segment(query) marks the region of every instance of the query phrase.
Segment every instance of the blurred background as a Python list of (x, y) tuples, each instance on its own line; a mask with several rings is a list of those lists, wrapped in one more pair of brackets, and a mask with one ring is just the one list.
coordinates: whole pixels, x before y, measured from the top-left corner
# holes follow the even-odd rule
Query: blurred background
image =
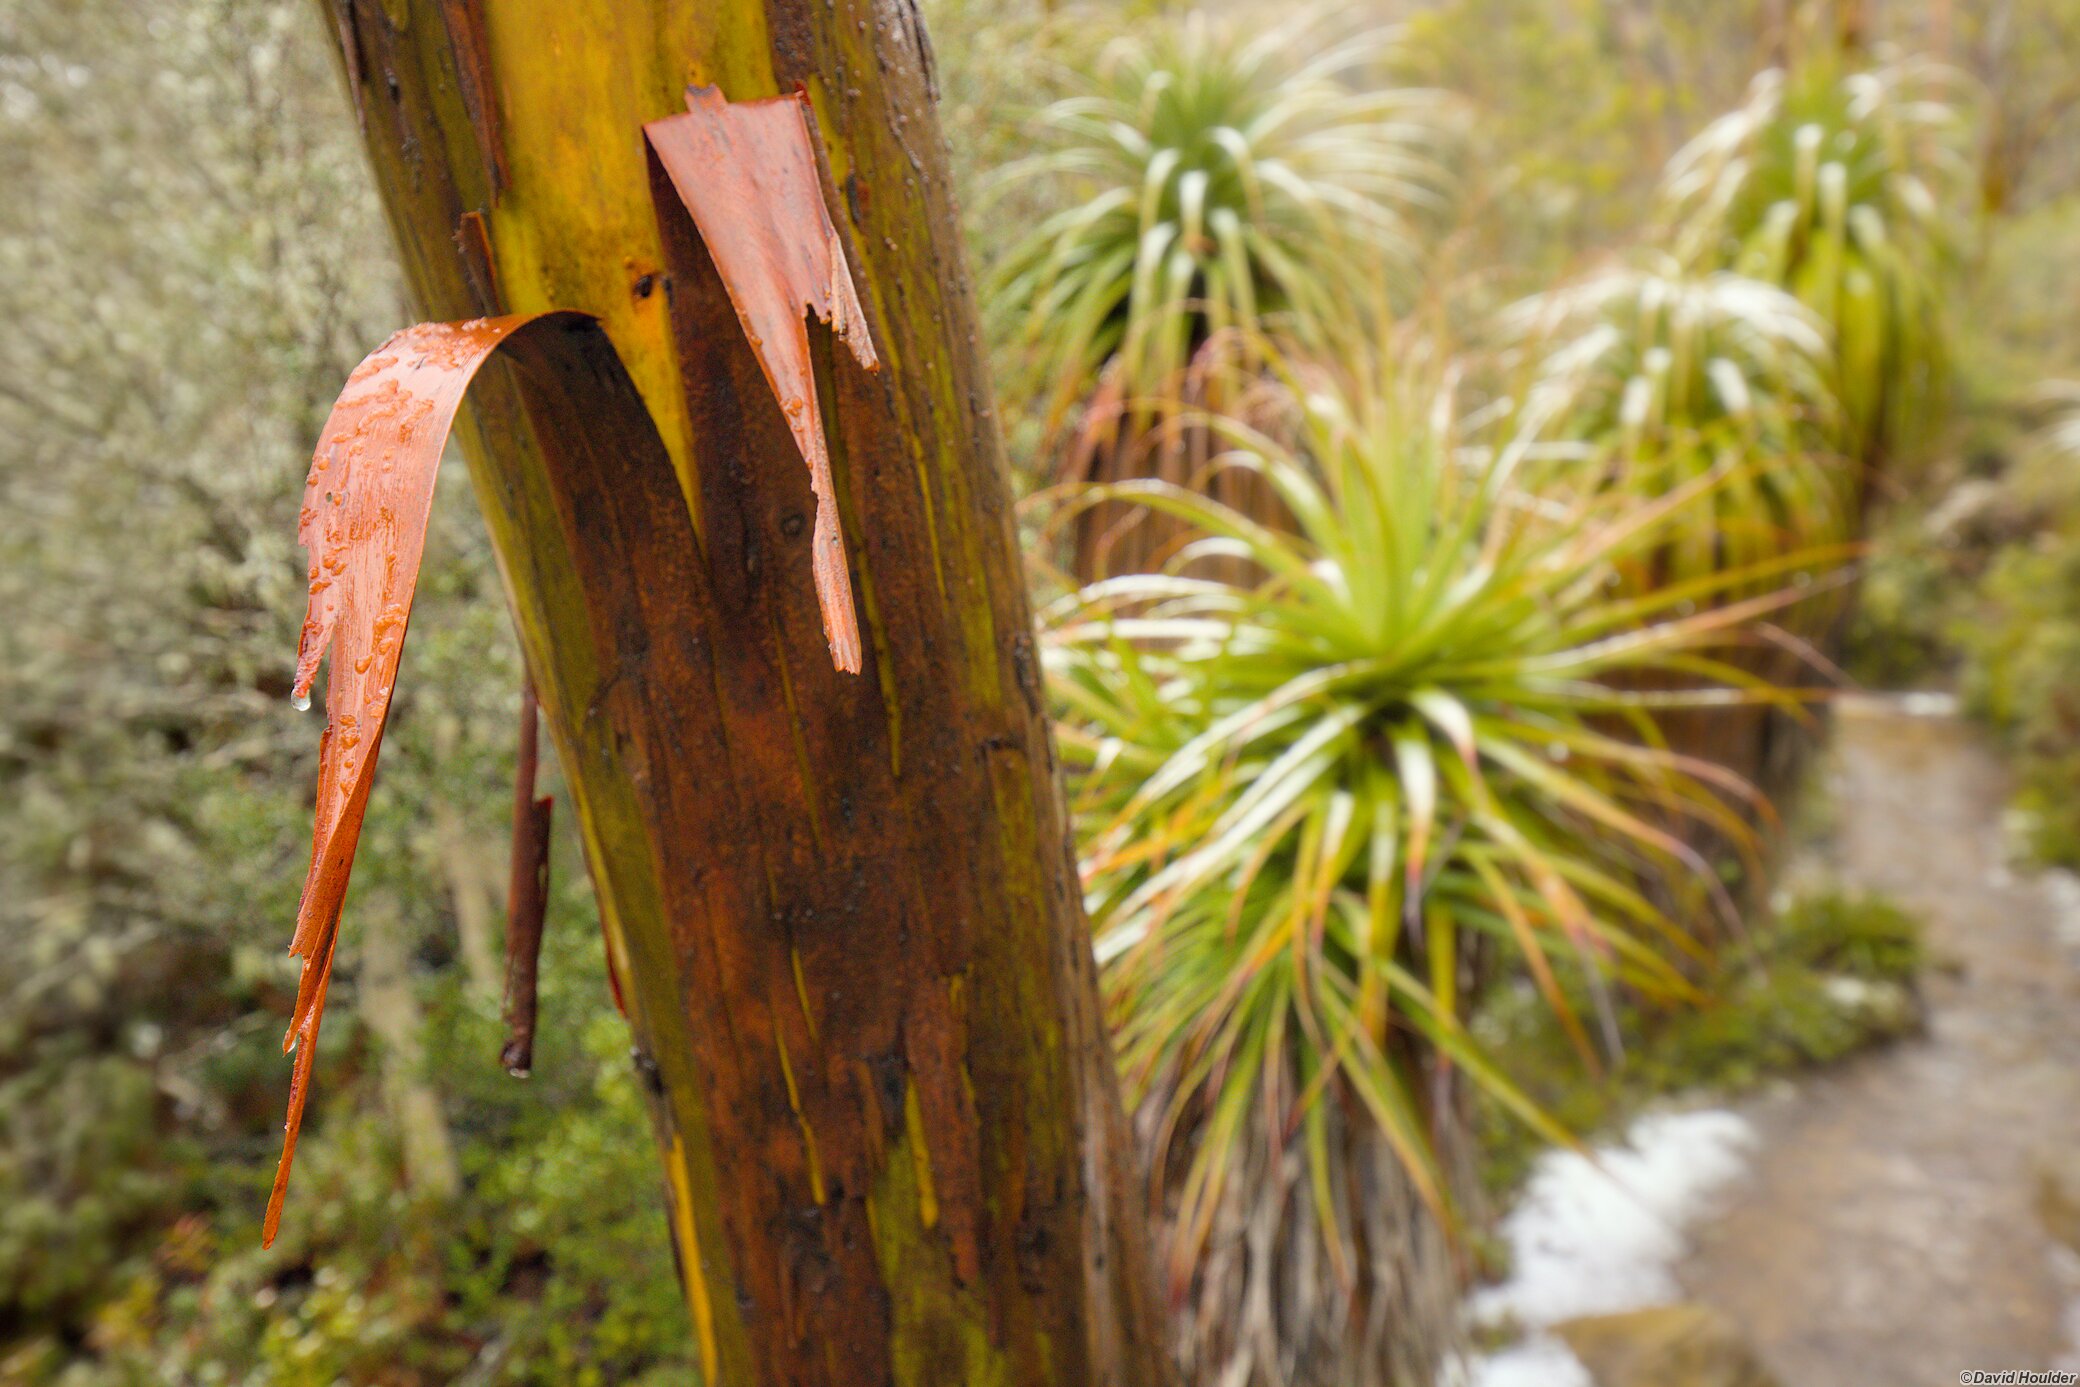
[[(1169, 1211), (1214, 1233), (1170, 1241), (1174, 1298), (1199, 1310), (1185, 1354), (1208, 1371), (1247, 1357), (1216, 1311), (1273, 1273), (1216, 1255), (1255, 1197), (1206, 1179), (1197, 1152), (1231, 1150), (1241, 1179), (1297, 1199), (1388, 1103), (1371, 1089), (1472, 1071), (1464, 1099), (1436, 1096), (1415, 1173), (1448, 1171), (1469, 1237), (1394, 1255), (1450, 1289), (1391, 1332), (1428, 1345), (1398, 1369), (1497, 1384), (1624, 1382), (1582, 1318), (1682, 1308), (1638, 1333), (1702, 1337), (1795, 1387), (1882, 1380), (1855, 1326), (1875, 1325), (1929, 1382), (2080, 1353), (2080, 1177), (2060, 1155), (2073, 1115), (2080, 860), (2080, 0), (1447, 0), (1334, 7), (926, 0), (950, 142), (1057, 674), (1063, 729), (1132, 1091), (1149, 1114), (1183, 1115)], [(278, 1044), (296, 984), (285, 946), (307, 855), (318, 724), (287, 705), (303, 585), (297, 484), (332, 398), (359, 357), (409, 318), (319, 8), (299, 0), (0, 0), (0, 812), (0, 1384), (677, 1383), (695, 1378), (643, 1116), (568, 815), (559, 816), (535, 1077), (515, 1084), (497, 1067), (505, 859), (519, 671), (496, 571), (458, 459), (440, 490), (379, 791), (372, 799), (298, 1183), (276, 1247), (258, 1248), (289, 1074)], [(1080, 645), (1075, 581), (1175, 564), (1191, 514), (1146, 518), (1068, 487), (1160, 475), (1365, 567), (1364, 533), (1327, 533), (1258, 467), (1210, 479), (1207, 414), (1248, 423), (1258, 454), (1330, 471), (1355, 447), (1333, 509), (1407, 504), (1403, 425), (1443, 392), (1458, 412), (1423, 457), (1513, 457), (1553, 504), (1627, 513), (1707, 475), (1687, 528), (1584, 558), (1523, 602), (1591, 631), (1691, 622), (1762, 597), (1769, 638), (1683, 666), (1589, 669), (1628, 696), (1493, 734), (1539, 852), (1462, 855), (1468, 902), (1427, 938), (1512, 938), (1513, 912), (1567, 911), (1536, 865), (1581, 849), (1572, 889), (1639, 931), (1734, 942), (1726, 962), (1617, 973), (1532, 949), (1469, 966), (1422, 943), (1421, 1033), (1364, 1076), (1318, 1168), (1245, 1136), (1166, 1037), (1192, 1033), (1236, 969), (1213, 957), (1199, 1002), (1147, 975), (1123, 836), (1200, 841), (1222, 824), (1134, 801), (1151, 756), (1207, 725), (1250, 675), (1216, 662), (1155, 670), (1196, 690), (1174, 728), (1153, 728), (1117, 629)], [(1673, 750), (1763, 784), (1791, 826), (1739, 807), (1687, 813), (1681, 844), (1614, 806), (1670, 796), (1737, 804), (1689, 762), (1658, 761), (1659, 791), (1506, 759), (1583, 756), (1678, 673), (1726, 687), (1855, 685), (1826, 747), (1785, 708), (1706, 728), (1665, 720)], [(1280, 1306), (1241, 1381), (1304, 1380), (1308, 1276), (1429, 1217), (1397, 1186), (1365, 1210), (1323, 1195), (1277, 1261)], [(1633, 1161), (1634, 1213), (1605, 1209), (1580, 1258), (1539, 1270), (1580, 1196), (1547, 1147), (1562, 1128)], [(1295, 810), (1271, 870), (1309, 880), (1365, 766)], [(1299, 360), (1323, 366), (1360, 426), (1323, 421), (1309, 392), (1259, 389)], [(1663, 858), (1699, 859), (1741, 923), (1657, 875)], [(1259, 867), (1208, 882), (1214, 913), (1254, 918)], [(1606, 1267), (1593, 1249), (1647, 1244), (1695, 1216), (1695, 1243)], [(1265, 553), (1231, 546), (1187, 558), (1231, 584)], [(1719, 1185), (1750, 1190), (1745, 1224), (1689, 1207)], [(1491, 690), (1552, 646), (1482, 657)], [(1938, 1281), (1910, 1290), (1927, 1237), (1950, 1249)], [(1584, 1278), (1631, 1290), (1577, 1303), (1551, 1288)], [(2031, 1361), (1928, 1361), (1956, 1344)], [(1249, 622), (1306, 624), (1260, 593)]]

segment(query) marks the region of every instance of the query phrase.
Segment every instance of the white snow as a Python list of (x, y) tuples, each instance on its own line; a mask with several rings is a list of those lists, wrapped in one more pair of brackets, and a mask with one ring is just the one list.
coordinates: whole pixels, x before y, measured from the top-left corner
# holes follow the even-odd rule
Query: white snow
[(1445, 1376), (1450, 1387), (1588, 1387), (1587, 1373), (1557, 1338), (1546, 1332), (1553, 1324), (1582, 1316), (1617, 1313), (1673, 1302), (1681, 1297), (1672, 1269), (1684, 1250), (1685, 1229), (1742, 1170), (1757, 1138), (1750, 1124), (1731, 1111), (1707, 1110), (1640, 1117), (1631, 1127), (1623, 1144), (1600, 1150), (1592, 1157), (1569, 1151), (1551, 1151), (1540, 1159), (1517, 1204), (1499, 1226), (1512, 1252), (1510, 1279), (1477, 1292), (1468, 1303), (1468, 1315), (1477, 1326), (1517, 1326), (1527, 1336), (1507, 1348), (1454, 1366)]
[(1959, 710), (1959, 700), (1954, 693), (1939, 691), (1915, 691), (1896, 695), (1895, 705), (1900, 712), (1908, 716), (1937, 719), (1955, 717)]
[(1490, 1354), (1447, 1365), (1440, 1387), (1595, 1387), (1589, 1373), (1563, 1342), (1550, 1334), (1538, 1333)]

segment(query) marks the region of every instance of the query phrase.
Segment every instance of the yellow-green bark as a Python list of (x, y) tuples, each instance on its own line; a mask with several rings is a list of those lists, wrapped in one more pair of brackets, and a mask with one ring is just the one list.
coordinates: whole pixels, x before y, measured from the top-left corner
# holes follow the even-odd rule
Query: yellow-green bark
[[(538, 407), (546, 393), (619, 386), (493, 364), (480, 380), (462, 435), (526, 652), (568, 778), (653, 1107), (694, 1338), (713, 1383), (1145, 1384), (1168, 1373), (1145, 1283), (1145, 1223), (1120, 1115), (1039, 692), (1039, 673), (934, 111), (929, 48), (906, 0), (323, 0), (421, 313), (432, 318), (576, 308), (600, 318), (658, 427), (670, 464), (600, 454)], [(828, 190), (884, 369), (869, 377), (817, 333), (818, 372), (867, 658), (859, 677), (829, 667), (808, 576), (808, 487), (798, 455), (699, 243), (659, 230), (641, 125), (681, 110), (688, 84), (717, 84), (732, 100), (807, 90), (830, 166)]]

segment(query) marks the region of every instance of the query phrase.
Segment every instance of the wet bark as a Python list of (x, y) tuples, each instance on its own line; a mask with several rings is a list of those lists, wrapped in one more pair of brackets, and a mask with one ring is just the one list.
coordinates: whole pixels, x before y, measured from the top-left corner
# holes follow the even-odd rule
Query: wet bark
[[(930, 48), (908, 0), (587, 0), (498, 6), (467, 0), (322, 0), (422, 317), (438, 320), (568, 307), (600, 318), (628, 373), (493, 361), (478, 379), (460, 434), (579, 823), (662, 1152), (671, 1225), (706, 1380), (730, 1384), (1161, 1384), (1169, 1375), (1146, 1278), (1146, 1218), (1122, 1120), (1041, 699), (1040, 674), (936, 118)], [(884, 366), (873, 376), (811, 329), (864, 651), (863, 674), (836, 672), (825, 649), (808, 559), (813, 501), (797, 449), (697, 235), (654, 207), (641, 125), (683, 109), (688, 84), (716, 84), (734, 101), (806, 88), (827, 158), (827, 196)], [(610, 418), (634, 390), (654, 418), (663, 453), (583, 433), (588, 397)]]

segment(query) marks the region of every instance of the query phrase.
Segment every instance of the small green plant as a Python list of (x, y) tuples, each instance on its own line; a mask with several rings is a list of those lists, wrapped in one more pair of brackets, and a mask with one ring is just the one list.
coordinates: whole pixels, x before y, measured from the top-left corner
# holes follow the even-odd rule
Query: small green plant
[(1959, 207), (1971, 182), (1953, 76), (1926, 61), (1906, 61), (1866, 71), (1843, 72), (1835, 61), (1816, 60), (1789, 75), (1774, 70), (1757, 77), (1743, 106), (1715, 121), (1671, 160), (1663, 184), (1670, 248), (1686, 265), (1733, 270), (1787, 288), (1829, 325), (1835, 337), (1837, 387), (1858, 453), (1875, 462), (1912, 440), (1934, 419), (1945, 388), (1944, 277), (1962, 237)]
[(1768, 956), (1823, 971), (1871, 982), (1911, 983), (1921, 969), (1924, 954), (1921, 921), (1891, 900), (1877, 895), (1824, 891), (1799, 896), (1781, 912), (1766, 943)]
[(2018, 826), (2033, 858), (2070, 867), (2080, 867), (2080, 489), (2074, 485), (2075, 464), (2080, 462), (2080, 382), (2050, 381), (2032, 391), (2036, 426), (2021, 445), (2019, 460), (1999, 485), (2026, 512), (2016, 539), (1995, 549), (1974, 591), (1950, 610), (1947, 632), (1960, 652), (1961, 691), (1969, 709), (2003, 737), (2016, 762), (2020, 786), (2016, 799)]
[[(1691, 818), (1750, 842), (1731, 800), (1746, 790), (1730, 773), (1658, 749), (1654, 710), (1772, 697), (1708, 651), (1784, 593), (1679, 614), (1745, 574), (1736, 570), (1630, 597), (1611, 592), (1616, 569), (1709, 495), (1704, 477), (1651, 504), (1600, 492), (1557, 506), (1516, 488), (1528, 444), (1485, 455), (1460, 447), (1443, 370), (1397, 355), (1352, 388), (1296, 386), (1297, 451), (1233, 423), (1215, 424), (1231, 447), (1217, 464), (1262, 477), (1295, 519), (1290, 530), (1264, 526), (1210, 498), (1155, 480), (1087, 489), (1079, 502), (1126, 501), (1177, 516), (1203, 537), (1167, 573), (1111, 578), (1052, 606), (1043, 623), (1064, 752), (1075, 770), (1086, 883), (1128, 1088), (1150, 1126), (1175, 1228), (1169, 1246), (1176, 1293), (1237, 1294), (1201, 1265), (1212, 1240), (1269, 1219), (1284, 1249), (1348, 1292), (1369, 1240), (1350, 1195), (1389, 1152), (1421, 1205), (1449, 1221), (1452, 1183), (1439, 1152), (1456, 1120), (1455, 1075), (1465, 1075), (1549, 1139), (1565, 1138), (1468, 1034), (1467, 1005), (1496, 969), (1528, 976), (1592, 1067), (1591, 1033), (1557, 979), (1559, 966), (1669, 1000), (1694, 995), (1684, 971), (1709, 953), (1687, 924), (1708, 895), (1730, 910), (1708, 865), (1661, 823)], [(1247, 562), (1254, 577), (1234, 583), (1184, 576), (1200, 549)], [(1614, 688), (1613, 676), (1657, 670), (1682, 684), (1652, 693)], [(1665, 911), (1641, 887), (1652, 876), (1683, 906)], [(1616, 1033), (1598, 984), (1604, 1031)]]
[(2080, 867), (2080, 533), (2072, 523), (2043, 533), (2037, 544), (2011, 546), (2000, 553), (1983, 578), (1978, 598), (1952, 630), (1963, 653), (1962, 690), (1967, 706), (1999, 732), (2022, 768), (2019, 800), (2031, 853), (2042, 861)]

